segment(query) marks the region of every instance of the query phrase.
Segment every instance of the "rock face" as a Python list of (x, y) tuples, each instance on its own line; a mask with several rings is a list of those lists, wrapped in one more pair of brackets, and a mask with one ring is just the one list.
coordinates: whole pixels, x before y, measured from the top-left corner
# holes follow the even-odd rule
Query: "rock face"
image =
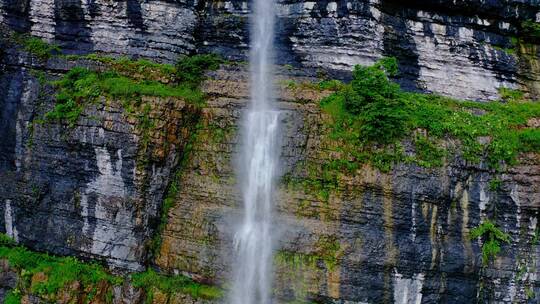
[(82, 53), (101, 52), (119, 55), (150, 57), (158, 60), (167, 61), (175, 60), (178, 55), (194, 51), (193, 31), (197, 21), (192, 0), (172, 1), (153, 1), (141, 2), (137, 0), (119, 1), (28, 0), (18, 1), (7, 0), (0, 2), (0, 21), (14, 28), (59, 44), (68, 53)]
[[(40, 120), (54, 106), (53, 89), (40, 79), (55, 79), (77, 64), (99, 69), (99, 63), (55, 58), (43, 62), (16, 50), (0, 38), (0, 230), (32, 249), (105, 261), (113, 268), (132, 271), (152, 265), (170, 273), (184, 273), (201, 282), (226, 283), (230, 275), (233, 229), (240, 215), (239, 196), (234, 169), (239, 147), (238, 127), (249, 93), (246, 69), (239, 63), (210, 74), (204, 88), (210, 99), (201, 111), (178, 99), (143, 98), (142, 103), (149, 106), (148, 118), (156, 123), (150, 131), (141, 126), (142, 112), (127, 113), (121, 101), (102, 98), (88, 106), (74, 126)], [(280, 301), (305, 300), (328, 303), (537, 303), (540, 292), (538, 221), (540, 209), (540, 156), (522, 155), (520, 165), (498, 173), (455, 157), (441, 168), (431, 170), (403, 164), (384, 174), (367, 165), (352, 174), (341, 175), (336, 190), (322, 194), (293, 183), (282, 183), (277, 194), (280, 249), (276, 256), (276, 292)], [(293, 64), (310, 75), (329, 73), (340, 76), (357, 63), (368, 64), (383, 56), (396, 56), (400, 62), (400, 82), (405, 88), (481, 100), (496, 98), (498, 87), (522, 88), (533, 96), (539, 93), (538, 45), (518, 37), (522, 20), (537, 20), (540, 5), (535, 1), (446, 1), (311, 1), (279, 0), (278, 56), (280, 63)], [(242, 1), (146, 1), (0, 0), (0, 23), (18, 31), (27, 32), (59, 44), (67, 54), (99, 52), (173, 62), (181, 54), (213, 51), (241, 61), (247, 57), (249, 3)], [(309, 179), (305, 163), (321, 164), (334, 158), (318, 101), (328, 93), (302, 87), (288, 88), (284, 85), (291, 77), (285, 69), (280, 71), (280, 107), (283, 112), (283, 167), (287, 176), (300, 181)], [(470, 239), (470, 229), (490, 218), (511, 236), (511, 244), (504, 244), (498, 258), (486, 268), (481, 264), (480, 241)], [(149, 245), (158, 227), (163, 198), (181, 158), (185, 159), (174, 207), (169, 211), (158, 255), (150, 260)], [(17, 276), (1, 264), (0, 297), (16, 285)], [(184, 152), (190, 137), (195, 139), (190, 155)], [(500, 179), (502, 187), (493, 190), (489, 182)], [(179, 296), (168, 303), (193, 303)], [(308, 76), (293, 75), (294, 81), (310, 80)], [(121, 298), (127, 304), (140, 300)]]
[[(0, 101), (2, 154), (0, 165), (0, 208), (2, 231), (24, 244), (39, 250), (47, 250), (57, 254), (74, 255), (107, 260), (111, 266), (136, 270), (141, 269), (146, 255), (146, 248), (158, 218), (164, 193), (169, 181), (169, 177), (179, 158), (197, 111), (181, 100), (171, 99), (142, 99), (143, 104), (152, 104), (146, 116), (151, 120), (161, 120), (149, 134), (143, 134), (138, 114), (128, 116), (119, 100), (102, 101), (87, 107), (75, 126), (40, 121), (54, 104), (50, 85), (45, 85), (36, 78), (38, 71), (64, 71), (82, 63), (51, 60), (47, 66), (33, 65), (31, 60), (15, 52), (6, 55), (5, 59), (10, 62), (19, 62), (17, 66), (8, 66), (0, 77), (0, 90), (5, 93)], [(145, 135), (150, 139), (143, 143)]]
[[(281, 63), (290, 63), (305, 69), (322, 70), (340, 76), (357, 64), (370, 64), (383, 56), (396, 56), (400, 63), (401, 76), (399, 81), (405, 88), (438, 93), (459, 98), (484, 100), (497, 98), (499, 87), (519, 88), (539, 97), (540, 89), (535, 83), (540, 79), (538, 70), (531, 74), (531, 68), (539, 65), (531, 64), (529, 55), (538, 56), (538, 49), (530, 50), (530, 41), (518, 39), (522, 21), (536, 20), (540, 9), (538, 1), (447, 1), (439, 0), (403, 2), (392, 0), (309, 1), (295, 0), (281, 0), (278, 7), (277, 57)], [(178, 55), (199, 51), (220, 53), (231, 59), (246, 59), (249, 47), (249, 2), (244, 0), (220, 1), (141, 1), (137, 0), (109, 1), (26, 0), (22, 1), (1, 0), (0, 5), (0, 22), (18, 30), (30, 33), (61, 45), (67, 53), (101, 52), (119, 55), (140, 56), (168, 62), (175, 61)]]
[[(457, 158), (439, 169), (425, 169), (410, 165), (402, 165), (387, 173), (382, 173), (366, 165), (353, 174), (340, 176), (337, 189), (325, 195), (294, 184), (282, 184), (277, 199), (278, 204), (279, 250), (276, 256), (276, 292), (284, 301), (305, 299), (325, 303), (471, 303), (476, 301), (494, 303), (524, 303), (537, 301), (530, 295), (539, 291), (539, 246), (537, 241), (540, 200), (540, 159), (538, 155), (524, 155), (519, 165), (500, 175), (491, 172), (481, 165), (471, 165)], [(235, 203), (240, 201), (233, 167), (238, 151), (237, 127), (241, 120), (241, 109), (245, 104), (248, 90), (243, 86), (246, 75), (236, 69), (213, 74), (213, 80), (206, 81), (205, 90), (211, 95), (192, 154), (181, 181), (175, 206), (170, 212), (157, 265), (170, 271), (186, 271), (201, 280), (212, 282), (225, 282), (230, 279), (230, 262), (233, 228), (240, 215)], [(306, 89), (283, 89), (279, 106), (283, 110), (284, 138), (282, 157), (289, 178), (308, 180), (305, 163), (328, 163), (334, 156), (328, 150), (324, 118), (316, 103), (325, 93)], [(470, 230), (486, 219), (493, 219), (512, 237), (512, 243), (503, 246), (502, 253), (491, 266), (483, 268), (481, 260), (480, 243), (470, 238)], [(497, 177), (503, 185), (495, 191), (489, 185)]]

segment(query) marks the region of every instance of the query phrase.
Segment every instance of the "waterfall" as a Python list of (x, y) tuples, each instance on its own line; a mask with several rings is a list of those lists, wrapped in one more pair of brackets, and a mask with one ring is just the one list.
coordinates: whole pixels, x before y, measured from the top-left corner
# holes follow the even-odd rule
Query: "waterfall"
[(279, 112), (273, 108), (273, 55), (275, 8), (274, 0), (254, 0), (251, 35), (252, 44), (250, 57), (251, 75), (251, 103), (248, 108), (243, 128), (244, 138), (239, 172), (243, 203), (243, 219), (235, 234), (234, 241), (235, 254), (234, 275), (231, 297), (231, 304), (269, 304), (271, 300), (272, 264), (273, 247), (272, 228), (273, 196), (273, 184), (276, 177), (279, 154), (278, 142), (279, 138)]

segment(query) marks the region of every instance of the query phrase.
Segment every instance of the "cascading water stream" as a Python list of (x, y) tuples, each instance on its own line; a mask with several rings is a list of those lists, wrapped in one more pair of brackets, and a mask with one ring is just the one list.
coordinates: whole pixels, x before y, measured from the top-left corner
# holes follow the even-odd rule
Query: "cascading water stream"
[(242, 223), (236, 232), (234, 239), (235, 252), (234, 279), (231, 295), (231, 304), (270, 304), (271, 296), (273, 241), (272, 235), (273, 183), (276, 177), (279, 154), (278, 144), (279, 122), (279, 112), (273, 108), (273, 80), (272, 65), (274, 34), (275, 10), (274, 0), (254, 0), (251, 41), (252, 45), (250, 58), (251, 72), (251, 104), (248, 109), (243, 131), (245, 137), (241, 157), (240, 178), (244, 211)]

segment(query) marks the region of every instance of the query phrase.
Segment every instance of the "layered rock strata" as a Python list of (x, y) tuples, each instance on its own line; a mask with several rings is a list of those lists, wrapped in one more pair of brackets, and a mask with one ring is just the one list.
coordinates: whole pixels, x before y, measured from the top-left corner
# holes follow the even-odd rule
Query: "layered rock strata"
[[(531, 64), (529, 56), (538, 57), (537, 41), (521, 38), (523, 21), (539, 21), (540, 4), (534, 1), (416, 1), (404, 3), (392, 0), (309, 1), (295, 0), (281, 0), (278, 7), (277, 57), (281, 63), (344, 77), (355, 64), (370, 64), (384, 56), (396, 56), (400, 62), (401, 75), (398, 81), (407, 89), (434, 92), (459, 98), (484, 100), (497, 98), (499, 87), (518, 88), (537, 96), (540, 92), (534, 83), (539, 80), (538, 63)], [(243, 60), (247, 58), (249, 47), (249, 25), (250, 3), (244, 0), (222, 1), (103, 1), (28, 0), (22, 1), (2, 0), (0, 4), (0, 23), (59, 44), (66, 53), (87, 53), (94, 52), (150, 58), (166, 62), (174, 62), (179, 55), (196, 52), (217, 52), (230, 59)]]

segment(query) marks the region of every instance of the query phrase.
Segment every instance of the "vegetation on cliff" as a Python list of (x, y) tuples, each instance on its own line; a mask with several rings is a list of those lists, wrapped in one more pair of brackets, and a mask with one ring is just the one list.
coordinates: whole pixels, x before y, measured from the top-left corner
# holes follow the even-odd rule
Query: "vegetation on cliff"
[(484, 265), (487, 265), (491, 259), (495, 258), (501, 251), (501, 242), (510, 243), (510, 236), (502, 231), (490, 220), (486, 220), (481, 224), (477, 227), (471, 230), (471, 239), (481, 238), (483, 240), (482, 249), (482, 261)]
[[(22, 296), (30, 294), (37, 296), (45, 300), (54, 302), (67, 295), (75, 301), (77, 299), (83, 303), (90, 303), (95, 301), (107, 303), (113, 303), (113, 287), (123, 284), (127, 278), (112, 274), (103, 266), (94, 262), (84, 262), (72, 257), (60, 257), (28, 250), (25, 246), (19, 246), (10, 238), (0, 233), (0, 260), (5, 260), (9, 263), (9, 267), (18, 273), (18, 278), (16, 287), (8, 293), (4, 303), (21, 303)], [(167, 276), (150, 269), (146, 271), (130, 275), (129, 280), (134, 287), (143, 289), (150, 303), (155, 292), (160, 292), (165, 295), (170, 296), (177, 294), (185, 294), (194, 298), (213, 299), (221, 297), (221, 290), (216, 287), (200, 284), (184, 276)]]
[(534, 41), (532, 42), (539, 41), (540, 39), (540, 23), (536, 22), (532, 20), (526, 20), (521, 23), (521, 28), (520, 35), (524, 37), (527, 40)]
[(40, 59), (45, 60), (50, 58), (55, 55), (60, 54), (61, 50), (59, 46), (46, 42), (40, 38), (34, 37), (26, 34), (12, 33), (11, 37), (14, 42), (22, 46), (25, 51)]
[(320, 151), (322, 162), (309, 159), (299, 164), (296, 173), (285, 176), (284, 182), (293, 187), (299, 187), (310, 193), (316, 193), (320, 201), (328, 201), (330, 194), (340, 190), (342, 177), (354, 174), (364, 164), (369, 164), (386, 173), (399, 163), (413, 164), (430, 169), (440, 167), (457, 157), (471, 164), (479, 164), (496, 173), (504, 170), (505, 166), (516, 165), (520, 152), (540, 152), (540, 130), (537, 126), (540, 120), (540, 103), (526, 100), (522, 92), (501, 87), (501, 101), (484, 102), (462, 101), (438, 95), (406, 92), (390, 79), (397, 74), (397, 61), (392, 58), (386, 58), (371, 66), (356, 66), (353, 72), (352, 82), (346, 84), (333, 81), (322, 81), (317, 87), (322, 90), (331, 90), (335, 92), (321, 101), (321, 106), (324, 113), (321, 140), (325, 150)]
[(74, 292), (84, 291), (87, 303), (99, 294), (106, 299), (112, 300), (112, 286), (122, 284), (122, 278), (112, 275), (108, 272), (100, 265), (93, 263), (84, 263), (73, 257), (58, 257), (49, 255), (45, 253), (39, 253), (31, 251), (24, 247), (16, 245), (13, 240), (4, 235), (0, 235), (0, 259), (4, 259), (8, 261), (10, 266), (18, 272), (19, 276), (16, 288), (11, 291), (6, 301), (19, 304), (22, 293), (31, 293), (53, 302), (61, 291), (65, 291), (66, 288), (73, 288), (76, 284), (76, 290), (70, 290)]
[(107, 64), (108, 68), (106, 71), (97, 71), (82, 67), (74, 67), (59, 80), (52, 83), (57, 89), (55, 108), (46, 114), (46, 118), (50, 120), (63, 120), (74, 126), (87, 104), (98, 100), (101, 96), (124, 101), (124, 106), (128, 111), (132, 108), (132, 104), (136, 104), (142, 96), (173, 97), (179, 98), (196, 105), (201, 105), (205, 98), (198, 87), (203, 78), (204, 72), (209, 69), (216, 69), (221, 61), (214, 55), (197, 55), (181, 59), (176, 67), (158, 64), (143, 60), (134, 61), (124, 58), (115, 59), (113, 58), (90, 55), (82, 58), (93, 60)]
[(222, 291), (216, 287), (202, 285), (184, 276), (168, 276), (162, 275), (150, 269), (143, 273), (134, 274), (132, 277), (133, 286), (137, 288), (143, 288), (146, 292), (146, 303), (153, 303), (153, 298), (156, 291), (169, 295), (172, 295), (178, 293), (187, 294), (195, 298), (210, 299), (208, 300), (215, 299), (222, 297)]
[[(331, 118), (331, 138), (343, 144), (336, 148), (343, 154), (344, 168), (357, 168), (354, 164), (369, 161), (381, 169), (388, 170), (391, 166), (386, 162), (378, 162), (374, 155), (375, 149), (379, 152), (391, 151), (388, 162), (414, 162), (422, 166), (429, 167), (441, 165), (443, 157), (448, 155), (443, 152), (443, 140), (457, 139), (461, 145), (454, 148), (456, 154), (461, 152), (466, 161), (477, 162), (486, 159), (491, 168), (497, 168), (504, 163), (511, 165), (515, 164), (519, 152), (540, 152), (540, 129), (529, 126), (532, 120), (540, 118), (540, 103), (523, 100), (523, 95), (516, 91), (505, 89), (501, 90), (503, 101), (482, 103), (467, 101), (461, 101), (437, 95), (404, 92), (388, 78), (395, 75), (397, 71), (396, 60), (387, 58), (370, 67), (356, 66), (353, 72), (353, 80), (338, 91), (322, 101), (321, 105)], [(412, 138), (416, 151), (415, 155), (408, 155), (404, 153), (402, 141), (408, 137)]]

